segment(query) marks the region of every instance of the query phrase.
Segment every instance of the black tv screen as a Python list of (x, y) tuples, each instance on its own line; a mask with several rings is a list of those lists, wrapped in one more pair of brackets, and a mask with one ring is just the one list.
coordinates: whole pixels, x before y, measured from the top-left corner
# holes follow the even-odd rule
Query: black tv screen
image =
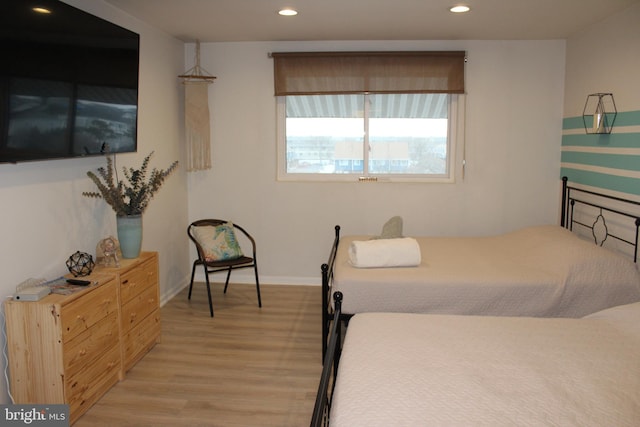
[[(138, 74), (139, 64), (139, 35), (131, 31), (56, 0), (0, 0), (0, 163), (88, 156), (106, 153), (135, 152), (137, 148)], [(33, 11), (35, 7), (46, 9), (48, 13)]]

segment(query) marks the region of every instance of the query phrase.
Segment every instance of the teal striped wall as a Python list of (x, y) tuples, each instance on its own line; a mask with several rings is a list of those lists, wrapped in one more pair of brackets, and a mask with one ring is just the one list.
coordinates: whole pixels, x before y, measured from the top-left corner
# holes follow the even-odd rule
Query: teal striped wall
[(640, 111), (618, 112), (611, 134), (586, 134), (582, 116), (565, 118), (563, 122), (562, 150), (561, 159), (561, 176), (568, 176), (571, 182), (614, 191), (640, 196)]

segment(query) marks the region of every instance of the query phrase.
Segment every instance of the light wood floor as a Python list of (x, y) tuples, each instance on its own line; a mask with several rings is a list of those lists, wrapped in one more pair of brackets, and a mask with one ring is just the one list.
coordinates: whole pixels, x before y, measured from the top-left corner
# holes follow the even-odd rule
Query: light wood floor
[(191, 302), (187, 298), (186, 289), (162, 307), (162, 337), (160, 342), (115, 386), (73, 426), (79, 427), (92, 426), (244, 426), (309, 426), (321, 370), (321, 290), (314, 286), (287, 286), (261, 285), (263, 308), (258, 308), (254, 285), (230, 284), (226, 296), (222, 291), (222, 285), (215, 284), (213, 291), (215, 318), (210, 317), (204, 284), (195, 284)]

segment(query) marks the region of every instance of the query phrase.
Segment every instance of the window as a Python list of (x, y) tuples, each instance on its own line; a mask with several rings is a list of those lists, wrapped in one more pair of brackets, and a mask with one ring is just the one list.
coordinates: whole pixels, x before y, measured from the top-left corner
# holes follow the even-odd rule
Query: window
[(314, 95), (278, 97), (279, 149), (279, 180), (392, 180), (405, 181), (410, 180), (447, 182), (453, 180), (453, 160), (455, 156), (455, 139), (456, 95), (444, 94), (352, 94), (348, 95)]
[(313, 52), (309, 53), (274, 53), (274, 77), (278, 125), (278, 178), (282, 180), (388, 180), (453, 182), (454, 173), (453, 168), (456, 149), (456, 119), (459, 115), (458, 96), (464, 93), (464, 52)]

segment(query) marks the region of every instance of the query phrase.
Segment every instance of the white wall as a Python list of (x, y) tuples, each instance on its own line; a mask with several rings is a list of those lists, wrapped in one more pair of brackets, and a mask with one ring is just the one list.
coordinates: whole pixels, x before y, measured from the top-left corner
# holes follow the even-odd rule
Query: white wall
[(637, 3), (626, 10), (611, 17), (574, 35), (567, 40), (566, 71), (564, 113), (565, 117), (581, 116), (587, 95), (600, 92), (613, 93), (618, 111), (640, 111), (640, 80), (637, 75), (640, 68), (640, 4)]
[[(319, 283), (320, 264), (326, 260), (335, 224), (340, 224), (344, 234), (378, 233), (386, 220), (393, 215), (403, 215), (405, 235), (483, 235), (504, 232), (527, 225), (558, 222), (559, 174), (564, 74), (565, 41), (546, 41), (270, 42), (210, 43), (201, 45), (201, 66), (218, 77), (210, 89), (212, 129), (213, 170), (189, 174), (189, 216), (191, 220), (206, 217), (230, 219), (248, 228), (257, 239), (260, 271), (263, 283)], [(469, 58), (466, 71), (467, 103), (466, 176), (454, 184), (327, 183), (276, 182), (276, 116), (273, 92), (273, 64), (267, 53), (274, 51), (302, 51), (306, 50), (466, 50)], [(235, 280), (251, 281), (250, 273), (235, 272)], [(186, 64), (192, 63), (194, 45), (187, 45)]]
[[(115, 214), (103, 201), (82, 197), (81, 193), (95, 188), (85, 173), (105, 164), (102, 158), (47, 161), (17, 164), (0, 164), (0, 198), (2, 205), (0, 212), (0, 269), (2, 276), (0, 283), (0, 296), (4, 298), (13, 294), (17, 284), (30, 277), (55, 278), (67, 273), (65, 260), (77, 250), (94, 254), (97, 242), (108, 235), (115, 235)], [(141, 37), (141, 49), (138, 136), (138, 154), (118, 155), (118, 165), (138, 166), (146, 154), (155, 150), (151, 165), (164, 168), (174, 160), (183, 160), (184, 155), (181, 142), (183, 138), (182, 90), (176, 76), (184, 71), (184, 44), (97, 0), (67, 0), (68, 3), (139, 33)], [(159, 250), (161, 292), (164, 301), (186, 283), (186, 278), (190, 272), (186, 236), (187, 211), (186, 172), (181, 169), (166, 181), (144, 216), (143, 250)], [(0, 380), (0, 402), (9, 402), (4, 381)], [(1, 337), (0, 346), (4, 346), (4, 337)]]

